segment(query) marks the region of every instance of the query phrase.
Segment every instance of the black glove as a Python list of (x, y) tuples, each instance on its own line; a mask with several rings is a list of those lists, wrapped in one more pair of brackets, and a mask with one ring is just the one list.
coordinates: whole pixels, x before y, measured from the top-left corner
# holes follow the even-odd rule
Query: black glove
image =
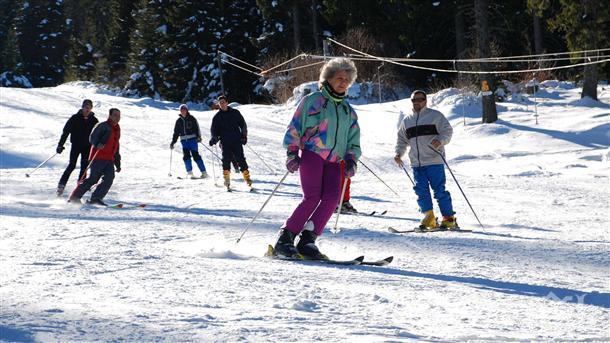
[(58, 145), (56, 149), (56, 153), (61, 154), (64, 150), (65, 148), (62, 146)]
[(202, 142), (202, 138), (201, 137), (197, 137), (197, 142), (200, 143)]
[(246, 145), (247, 141), (247, 136), (245, 135), (244, 134), (241, 138), (241, 143), (242, 145)]
[(210, 147), (211, 146), (215, 145), (218, 141), (217, 137), (212, 137), (209, 142)]
[(175, 145), (174, 144), (176, 143), (170, 143), (170, 149), (173, 150)]
[(121, 172), (121, 167), (116, 167), (116, 170), (114, 170), (118, 173)]

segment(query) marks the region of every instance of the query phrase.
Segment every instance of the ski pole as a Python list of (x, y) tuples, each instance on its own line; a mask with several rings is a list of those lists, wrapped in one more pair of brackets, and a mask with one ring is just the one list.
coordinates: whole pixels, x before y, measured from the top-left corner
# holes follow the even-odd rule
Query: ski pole
[(413, 180), (405, 167), (403, 163), (401, 163), (401, 166), (404, 171), (408, 177), (411, 182), (414, 187), (415, 185), (415, 184)]
[(340, 196), (339, 202), (337, 208), (337, 214), (335, 223), (333, 229), (330, 231), (333, 233), (337, 233), (341, 230), (338, 229), (338, 223), (341, 212), (342, 203), (345, 192), (346, 192), (348, 177), (346, 177), (342, 187), (341, 198)]
[(85, 170), (82, 175), (77, 182), (77, 186), (72, 192), (69, 197), (70, 200), (80, 185), (82, 184), (86, 177), (87, 173), (87, 172), (90, 168), (92, 164), (92, 163), (97, 155), (101, 150), (98, 150), (93, 156), (89, 162)]
[(248, 224), (238, 239), (237, 238), (236, 244), (238, 244), (243, 237), (246, 232), (249, 228), (251, 224), (255, 221), (258, 216), (262, 211), (269, 201), (273, 196), (279, 187), (283, 182), (289, 173), (289, 171), (286, 171), (286, 172), (282, 178), (277, 184), (273, 190), (272, 192), (256, 214)]
[(248, 145), (246, 145), (263, 163), (272, 173), (273, 175), (277, 175), (277, 174), (276, 170), (272, 168), (266, 163), (265, 159), (264, 159), (252, 148)]
[(220, 161), (222, 161), (222, 158), (220, 157), (207, 146), (204, 144), (202, 143), (204, 142), (199, 142), (203, 147), (207, 149), (210, 153)]
[(30, 172), (25, 174), (25, 176), (29, 178), (30, 176), (30, 174), (32, 174), (36, 171), (51, 159), (57, 155), (59, 154), (57, 153), (55, 153), (41, 163), (31, 171)]
[[(215, 160), (212, 156), (212, 165), (213, 177), (215, 186), (219, 187), (218, 186), (215, 172)], [(211, 152), (210, 152), (210, 153), (214, 154)]]
[(385, 182), (375, 173), (361, 160), (358, 161), (369, 171), (380, 181), (389, 189), (396, 195), (398, 196), (400, 195), (396, 192)]
[(430, 148), (438, 154), (440, 155), (445, 165), (450, 172), (455, 182), (465, 199), (470, 208), (473, 213), (479, 224), (482, 228), (484, 227), (473, 208), (461, 187), (455, 176), (442, 153), (435, 148), (431, 145), (429, 145)]
[(171, 171), (172, 169), (172, 161), (173, 149), (170, 149), (170, 156), (169, 167), (169, 171), (168, 176), (171, 177), (172, 175)]

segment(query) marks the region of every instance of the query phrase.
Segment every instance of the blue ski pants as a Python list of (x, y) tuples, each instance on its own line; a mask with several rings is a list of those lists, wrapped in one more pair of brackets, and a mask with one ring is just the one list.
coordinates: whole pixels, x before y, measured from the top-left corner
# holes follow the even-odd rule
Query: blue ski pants
[(446, 180), (444, 168), (444, 164), (436, 164), (419, 167), (413, 167), (414, 180), (415, 184), (413, 188), (417, 196), (417, 202), (422, 213), (426, 212), (433, 209), (433, 206), (430, 189), (431, 187), (440, 209), (443, 216), (450, 216), (454, 214), (452, 203), (451, 195), (445, 188)]

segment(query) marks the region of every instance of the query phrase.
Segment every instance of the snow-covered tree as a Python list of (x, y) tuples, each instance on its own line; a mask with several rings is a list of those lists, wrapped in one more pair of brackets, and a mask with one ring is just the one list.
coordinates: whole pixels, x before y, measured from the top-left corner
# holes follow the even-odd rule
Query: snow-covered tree
[(31, 82), (34, 87), (53, 86), (64, 81), (66, 54), (68, 43), (68, 38), (66, 34), (67, 24), (64, 15), (64, 6), (61, 0), (52, 1), (24, 1), (16, 20), (18, 44), (22, 61), (22, 72)]

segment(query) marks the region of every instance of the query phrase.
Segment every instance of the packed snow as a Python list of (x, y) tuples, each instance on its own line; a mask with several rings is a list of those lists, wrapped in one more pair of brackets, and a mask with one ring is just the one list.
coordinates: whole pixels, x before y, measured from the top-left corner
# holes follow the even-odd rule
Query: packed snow
[[(356, 105), (362, 132), (363, 161), (385, 184), (361, 164), (352, 184), (352, 203), (360, 212), (389, 211), (379, 217), (340, 215), (337, 234), (330, 233), (335, 221), (334, 215), (318, 245), (331, 258), (350, 259), (364, 254), (368, 261), (395, 256), (389, 266), (336, 266), (273, 260), (263, 257), (268, 245), (274, 243), (281, 225), (301, 199), (298, 174), (290, 174), (253, 223), (254, 218), (285, 172), (281, 140), (295, 106), (235, 105), (248, 122), (249, 138), (245, 151), (257, 192), (249, 193), (240, 175), (233, 173), (234, 193), (223, 190), (219, 167), (208, 150), (200, 144), (210, 178), (202, 180), (179, 180), (176, 176), (186, 176), (180, 150), (168, 150), (179, 104), (144, 98), (124, 98), (85, 83), (71, 83), (52, 88), (25, 89), (0, 88), (0, 204), (1, 208), (0, 255), (0, 341), (385, 341), (610, 340), (610, 237), (608, 228), (610, 160), (610, 90), (599, 87), (600, 101), (580, 98), (579, 89), (565, 82), (543, 82), (537, 95), (524, 95), (498, 104), (499, 121), (482, 126), (480, 97), (455, 89), (443, 90), (429, 97), (429, 105), (445, 113), (455, 129), (451, 143), (446, 147), (449, 166), (484, 226), (480, 226), (450, 173), (446, 175), (460, 227), (475, 230), (471, 233), (392, 234), (387, 227), (406, 229), (416, 226), (421, 218), (410, 183), (403, 170), (393, 164), (397, 117), (411, 107), (408, 99), (382, 104)], [(92, 98), (97, 119), (106, 120), (109, 107), (118, 107), (122, 113), (122, 170), (105, 200), (110, 203), (147, 204), (145, 208), (114, 209), (71, 205), (54, 195), (57, 182), (68, 161), (68, 149), (34, 172), (36, 166), (54, 153), (64, 124), (86, 98)], [(207, 143), (213, 113), (191, 105), (191, 112), (199, 121)], [(78, 170), (73, 171), (67, 193), (74, 188)], [(235, 242), (247, 227), (243, 240)]]

